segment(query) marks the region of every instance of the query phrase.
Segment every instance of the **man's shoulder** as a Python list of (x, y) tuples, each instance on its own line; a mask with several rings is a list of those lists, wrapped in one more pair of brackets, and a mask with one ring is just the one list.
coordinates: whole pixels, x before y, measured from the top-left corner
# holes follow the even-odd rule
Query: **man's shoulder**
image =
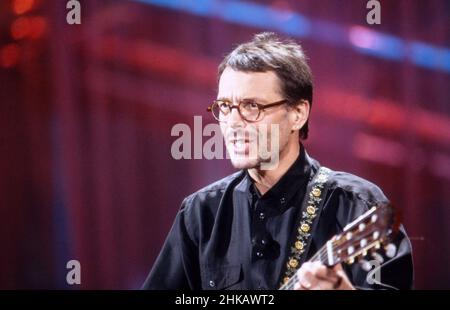
[(341, 191), (346, 194), (349, 194), (355, 198), (361, 199), (368, 202), (387, 202), (388, 200), (383, 192), (378, 185), (368, 180), (354, 174), (342, 171), (335, 171), (331, 170), (329, 176), (328, 185), (331, 190), (337, 190)]
[(200, 203), (207, 202), (207, 200), (215, 200), (220, 199), (223, 194), (225, 190), (241, 179), (245, 175), (244, 171), (241, 170), (216, 181), (200, 189), (189, 195), (185, 198), (183, 203), (184, 207), (190, 206), (194, 204), (195, 202)]
[(239, 179), (244, 175), (244, 171), (241, 170), (234, 173), (214, 182), (200, 189), (192, 194), (190, 196), (195, 195), (200, 193), (204, 193), (216, 191), (222, 191), (229, 187), (232, 183), (238, 179)]

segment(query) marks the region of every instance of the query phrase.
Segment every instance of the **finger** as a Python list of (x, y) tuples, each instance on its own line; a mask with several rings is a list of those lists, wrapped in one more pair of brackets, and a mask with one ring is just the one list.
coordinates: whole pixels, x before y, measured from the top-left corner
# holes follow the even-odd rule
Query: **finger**
[(303, 289), (309, 289), (315, 285), (318, 280), (315, 275), (315, 272), (317, 268), (317, 264), (308, 262), (303, 264), (299, 271), (298, 270), (299, 283)]
[(342, 266), (342, 264), (340, 264), (336, 265), (333, 269), (334, 271), (337, 276), (338, 277), (342, 279), (340, 280), (343, 280), (348, 279), (347, 275), (344, 270)]
[(333, 288), (333, 283), (329, 281), (322, 280), (318, 280), (315, 285), (310, 288), (312, 290), (332, 290)]
[[(305, 289), (323, 289), (320, 287), (325, 285), (325, 289), (330, 289), (338, 280), (337, 276), (333, 270), (328, 268), (320, 262), (314, 262), (312, 263), (305, 263), (300, 270), (299, 276), (301, 280), (300, 285)], [(318, 281), (324, 281), (328, 283), (319, 284), (317, 287)]]
[(324, 279), (334, 277), (336, 274), (333, 269), (329, 267), (324, 265), (320, 265), (315, 271), (317, 276)]
[(333, 269), (338, 278), (338, 281), (334, 284), (334, 288), (337, 289), (342, 289), (349, 290), (354, 289), (354, 288), (351, 282), (343, 268), (342, 264), (337, 264)]
[(297, 281), (295, 281), (293, 290), (305, 290), (307, 289), (303, 287), (300, 282), (301, 280), (301, 269), (297, 270), (297, 271), (295, 276)]
[(337, 273), (340, 271), (344, 272), (344, 270), (342, 266), (342, 264), (338, 264), (333, 267), (333, 271), (335, 271)]
[(299, 281), (295, 283), (294, 286), (294, 290), (309, 290), (309, 288), (312, 287), (308, 284), (306, 288), (304, 285), (302, 285), (300, 281)]
[(297, 281), (294, 283), (294, 288), (292, 289), (297, 290), (303, 290), (303, 288), (300, 283), (301, 282)]
[[(299, 271), (299, 289), (318, 290), (327, 290), (336, 289), (340, 287), (342, 283), (342, 277), (338, 275), (334, 268), (330, 268), (320, 263), (316, 262), (317, 263), (309, 263), (304, 265)], [(340, 273), (341, 269), (337, 268)]]
[(330, 267), (322, 265), (316, 269), (316, 271), (315, 275), (318, 279), (322, 281), (326, 281), (332, 284), (336, 283), (339, 279), (339, 277), (337, 273), (334, 269), (333, 267)]
[(345, 279), (341, 276), (338, 276), (337, 280), (333, 285), (333, 289), (339, 289), (342, 285), (343, 279)]

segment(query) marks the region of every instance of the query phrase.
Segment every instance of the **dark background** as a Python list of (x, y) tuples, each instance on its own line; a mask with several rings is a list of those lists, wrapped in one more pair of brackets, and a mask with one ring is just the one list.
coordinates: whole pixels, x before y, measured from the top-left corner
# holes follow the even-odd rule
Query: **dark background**
[[(412, 240), (417, 289), (450, 289), (450, 187), (450, 49), (450, 2), (445, 0), (416, 1), (381, 1), (381, 25), (366, 24), (366, 1), (321, 0), (291, 1), (222, 1), (216, 0), (168, 1), (81, 1), (82, 25), (67, 25), (65, 0), (11, 0), (0, 3), (0, 289), (71, 288), (80, 289), (137, 289), (142, 284), (156, 257), (182, 200), (188, 194), (234, 171), (227, 160), (174, 160), (171, 155), (171, 128), (179, 122), (193, 127), (194, 114), (203, 116), (203, 125), (213, 121), (204, 109), (216, 95), (216, 69), (223, 56), (237, 44), (249, 40), (257, 31), (270, 30), (299, 41), (308, 53), (315, 81), (315, 93), (310, 124), (310, 136), (306, 143), (308, 152), (326, 166), (360, 175), (378, 184), (402, 212), (404, 224)], [(66, 285), (66, 262), (72, 259), (80, 260), (82, 285)]]

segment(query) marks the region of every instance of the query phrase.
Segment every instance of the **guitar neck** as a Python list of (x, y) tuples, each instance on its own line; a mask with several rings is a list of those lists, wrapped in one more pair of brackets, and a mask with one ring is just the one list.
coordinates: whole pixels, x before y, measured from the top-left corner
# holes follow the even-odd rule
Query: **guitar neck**
[[(353, 263), (357, 257), (365, 257), (369, 251), (380, 249), (380, 244), (384, 243), (398, 231), (399, 223), (391, 204), (386, 205), (374, 206), (345, 227), (342, 233), (336, 235), (325, 243), (320, 249), (308, 262), (319, 262), (326, 266), (332, 267), (342, 262)], [(294, 289), (298, 281), (299, 281), (297, 272), (280, 287), (280, 290), (289, 290)]]
[[(340, 262), (333, 254), (333, 252), (332, 248), (330, 248), (331, 243), (329, 240), (320, 250), (313, 255), (309, 261), (310, 262), (319, 262), (324, 265), (327, 266), (333, 266)], [(280, 290), (293, 290), (299, 280), (299, 279), (296, 272), (291, 278), (278, 289)], [(333, 259), (334, 256), (334, 261)]]

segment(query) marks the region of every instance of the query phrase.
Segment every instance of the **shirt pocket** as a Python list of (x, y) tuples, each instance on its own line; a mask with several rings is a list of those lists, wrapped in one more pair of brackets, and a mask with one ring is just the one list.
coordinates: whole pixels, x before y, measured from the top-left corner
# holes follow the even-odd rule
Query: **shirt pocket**
[(240, 263), (239, 265), (229, 265), (217, 267), (208, 267), (206, 266), (202, 268), (201, 276), (202, 280), (202, 288), (205, 290), (215, 290), (232, 289), (236, 289), (236, 287), (232, 287), (243, 279), (242, 267)]

